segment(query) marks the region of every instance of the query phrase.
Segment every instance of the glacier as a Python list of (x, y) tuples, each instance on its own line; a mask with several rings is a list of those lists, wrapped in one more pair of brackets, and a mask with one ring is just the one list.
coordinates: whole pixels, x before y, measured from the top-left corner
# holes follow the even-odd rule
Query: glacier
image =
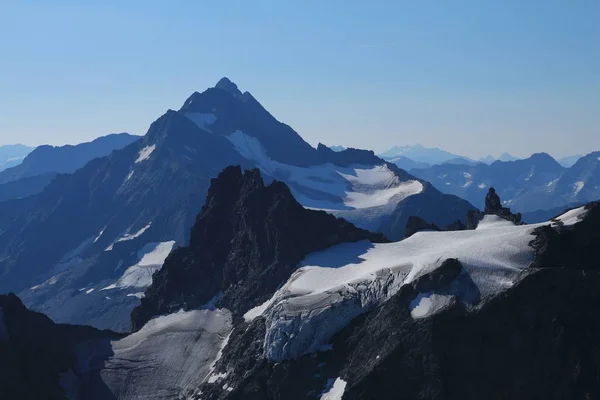
[[(532, 234), (535, 229), (548, 223), (517, 226), (494, 215), (486, 215), (476, 230), (441, 232), (420, 232), (400, 242), (377, 244), (368, 242), (346, 243), (308, 255), (286, 283), (264, 304), (247, 312), (244, 317), (249, 321), (261, 315), (265, 318), (266, 331), (264, 348), (265, 356), (274, 361), (281, 361), (316, 352), (355, 317), (383, 303), (399, 291), (400, 287), (436, 270), (446, 259), (455, 258), (463, 264), (464, 272), (442, 293), (420, 293), (411, 303), (412, 318), (422, 318), (440, 311), (453, 301), (462, 301), (468, 305), (473, 305), (513, 286), (535, 259), (535, 251), (529, 244), (534, 238)], [(586, 211), (582, 207), (567, 212), (549, 223), (554, 227), (567, 228), (577, 222)], [(476, 293), (466, 285), (467, 281), (475, 286)]]
[[(110, 344), (113, 354), (105, 361), (100, 373), (101, 380), (117, 398), (125, 400), (144, 399), (179, 399), (184, 394), (191, 394), (200, 384), (208, 379), (232, 328), (232, 317), (228, 310), (196, 310), (185, 312), (181, 311), (170, 315), (158, 317), (148, 322), (141, 330)], [(95, 387), (90, 387), (89, 391), (94, 393)]]
[(370, 166), (356, 164), (344, 167), (329, 163), (306, 167), (293, 166), (276, 161), (269, 157), (259, 139), (238, 130), (226, 137), (244, 158), (255, 162), (263, 175), (286, 182), (295, 198), (306, 208), (326, 211), (336, 216), (341, 217), (364, 229), (375, 229), (379, 227), (383, 219), (391, 214), (399, 203), (410, 196), (423, 192), (424, 185), (418, 180), (403, 181), (385, 164)]

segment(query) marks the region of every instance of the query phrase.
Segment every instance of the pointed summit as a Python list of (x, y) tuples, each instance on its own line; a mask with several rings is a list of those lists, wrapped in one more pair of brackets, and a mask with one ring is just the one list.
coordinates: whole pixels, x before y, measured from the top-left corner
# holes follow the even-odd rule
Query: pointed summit
[(238, 89), (237, 85), (230, 80), (226, 77), (223, 77), (215, 86), (215, 88), (221, 89), (226, 91), (235, 97), (240, 97), (242, 96), (242, 92)]

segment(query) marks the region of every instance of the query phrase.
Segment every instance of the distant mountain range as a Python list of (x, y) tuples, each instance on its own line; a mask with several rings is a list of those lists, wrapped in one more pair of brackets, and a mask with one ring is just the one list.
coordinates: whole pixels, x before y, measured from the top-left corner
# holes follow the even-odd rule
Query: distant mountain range
[(33, 149), (35, 148), (19, 144), (14, 145), (8, 145), (0, 146), (0, 172), (6, 169), (20, 164), (23, 160)]
[(477, 206), (481, 207), (481, 193), (493, 186), (505, 201), (505, 204), (520, 212), (557, 209), (573, 204), (580, 204), (600, 198), (600, 152), (595, 152), (582, 157), (571, 168), (565, 168), (549, 155), (545, 153), (534, 154), (527, 159), (507, 162), (497, 161), (490, 165), (480, 164), (475, 166), (442, 164), (422, 169), (412, 169), (411, 173), (432, 183), (443, 192), (456, 195), (471, 201)]
[[(14, 294), (0, 296), (0, 392), (8, 398), (87, 399), (91, 400), (180, 399), (394, 400), (399, 399), (584, 399), (597, 391), (600, 363), (593, 355), (600, 351), (600, 276), (598, 269), (600, 230), (600, 202), (565, 211), (543, 224), (521, 225), (489, 190), (484, 212), (470, 211), (467, 225), (440, 232), (419, 231), (406, 240), (393, 242), (320, 211), (303, 209), (285, 183), (276, 181), (266, 185), (258, 168), (242, 172), (241, 167), (227, 167), (211, 183), (204, 206), (193, 224), (188, 242), (172, 251), (141, 295), (141, 305), (131, 313), (132, 331), (123, 335), (84, 326), (56, 324), (44, 315), (28, 310)], [(117, 289), (107, 287), (96, 300), (101, 305), (109, 304)], [(149, 163), (157, 148), (136, 154)], [(133, 271), (120, 282), (135, 280)], [(90, 288), (80, 290), (91, 297)]]
[[(413, 146), (395, 146), (385, 152), (379, 154), (379, 156), (391, 162), (395, 162), (401, 168), (408, 170), (414, 168), (426, 168), (434, 165), (446, 163), (456, 164), (473, 165), (478, 163), (491, 164), (495, 161), (515, 161), (521, 159), (505, 152), (496, 158), (491, 155), (475, 160), (468, 157), (454, 154), (438, 148), (428, 148), (418, 144)], [(557, 159), (558, 163), (567, 168), (575, 164), (582, 155), (574, 155)]]
[[(589, 153), (567, 168), (543, 152), (519, 161), (506, 153), (489, 165), (436, 149), (398, 148), (384, 160), (371, 151), (310, 146), (293, 128), (278, 121), (251, 95), (224, 77), (212, 88), (192, 94), (178, 111), (169, 110), (152, 123), (144, 137), (112, 136), (71, 148), (43, 148), (30, 154), (21, 165), (0, 173), (0, 192), (39, 189), (39, 193), (0, 202), (0, 292), (18, 292), (0, 295), (0, 398), (45, 399), (128, 400), (151, 399), (229, 400), (240, 399), (332, 400), (459, 399), (598, 399), (600, 368), (600, 200), (600, 173), (600, 152)], [(408, 172), (397, 165), (418, 166)], [(427, 161), (414, 161), (406, 153)]]
[(59, 173), (71, 173), (82, 167), (94, 158), (102, 157), (110, 154), (113, 150), (120, 149), (139, 139), (140, 137), (124, 133), (119, 134), (112, 134), (98, 138), (90, 142), (73, 145), (59, 146), (55, 147), (47, 145), (39, 146), (29, 153), (19, 164), (0, 172), (0, 201), (29, 196), (41, 192)]
[(360, 228), (383, 233), (391, 239), (402, 239), (409, 216), (417, 215), (442, 227), (459, 220), (465, 221), (466, 213), (475, 206), (455, 196), (443, 194), (427, 182), (417, 178), (375, 156), (373, 152), (354, 149), (335, 152), (323, 145), (313, 148), (290, 127), (278, 121), (248, 92), (243, 93), (229, 79), (222, 79), (216, 86), (190, 96), (179, 111), (170, 110), (153, 123), (144, 137), (105, 157), (94, 159), (72, 174), (60, 174), (40, 193), (23, 199), (0, 202), (0, 291), (16, 291), (28, 306), (46, 313), (58, 322), (91, 324), (97, 327), (124, 330), (129, 328), (129, 314), (172, 249), (188, 242), (192, 225), (204, 202), (211, 179), (228, 165), (239, 165), (244, 169), (259, 168), (267, 184), (276, 180), (286, 182), (296, 200), (307, 208), (324, 210), (353, 223)]

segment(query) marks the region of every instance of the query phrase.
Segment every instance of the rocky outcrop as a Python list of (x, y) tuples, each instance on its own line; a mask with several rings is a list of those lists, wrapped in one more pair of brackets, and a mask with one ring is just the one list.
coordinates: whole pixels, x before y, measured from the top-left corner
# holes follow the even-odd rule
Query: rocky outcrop
[(512, 222), (516, 225), (522, 225), (522, 217), (521, 213), (513, 214), (510, 209), (511, 208), (503, 207), (500, 198), (493, 187), (488, 190), (485, 200), (485, 207), (483, 212), (476, 210), (470, 210), (467, 215), (467, 220), (466, 229), (475, 229), (478, 225), (485, 215), (495, 215), (508, 221)]
[[(79, 381), (87, 371), (78, 356), (93, 347), (95, 352), (110, 351), (110, 339), (119, 339), (120, 335), (107, 331), (101, 331), (88, 327), (56, 324), (43, 314), (30, 311), (26, 308), (17, 296), (12, 294), (0, 295), (0, 368), (0, 397), (4, 399), (52, 399), (79, 398)], [(92, 342), (93, 346), (85, 346)]]
[(452, 231), (465, 230), (467, 226), (461, 222), (463, 221), (458, 220), (450, 224), (443, 229), (439, 227), (435, 224), (430, 223), (419, 217), (415, 216), (411, 216), (408, 220), (405, 231), (405, 239), (420, 231)]
[(405, 230), (405, 239), (420, 231), (442, 231), (437, 225), (430, 223), (419, 217), (415, 216), (411, 216), (408, 220)]
[(569, 268), (586, 271), (595, 270), (600, 270), (600, 202), (595, 202), (584, 206), (585, 217), (569, 229), (563, 229), (561, 222), (555, 219), (555, 226), (541, 226), (535, 230), (536, 238), (531, 242), (531, 246), (535, 248), (537, 255), (533, 267), (540, 268)]
[(167, 259), (162, 269), (154, 275), (152, 286), (148, 288), (140, 306), (132, 312), (132, 329), (138, 329), (153, 316), (183, 309), (192, 309), (200, 307), (217, 296), (219, 306), (231, 310), (235, 317), (239, 317), (245, 312), (269, 299), (278, 287), (287, 280), (298, 264), (307, 254), (344, 242), (353, 242), (366, 239), (376, 242), (386, 241), (385, 237), (355, 227), (343, 219), (338, 219), (324, 212), (304, 209), (293, 197), (285, 183), (276, 181), (265, 187), (258, 169), (242, 172), (241, 167), (227, 167), (217, 178), (212, 180), (206, 202), (193, 227), (189, 246), (176, 249)]
[[(476, 307), (471, 307), (463, 301), (449, 302), (444, 311), (422, 319), (411, 318), (410, 303), (421, 292), (440, 292), (462, 275), (460, 261), (447, 259), (440, 268), (403, 287), (381, 307), (356, 318), (334, 338), (330, 349), (294, 360), (274, 363), (263, 356), (264, 320), (260, 318), (235, 330), (216, 369), (225, 378), (217, 384), (206, 383), (201, 387), (202, 399), (211, 399), (318, 398), (336, 378), (346, 382), (343, 399), (380, 400), (404, 398), (445, 400), (494, 398), (503, 399), (594, 399), (600, 395), (600, 317), (597, 312), (600, 302), (600, 273), (591, 261), (598, 259), (596, 233), (600, 225), (598, 205), (589, 205), (587, 215), (571, 230), (560, 231), (555, 239), (539, 240), (547, 245), (542, 252), (538, 252), (537, 261), (516, 285)], [(561, 267), (543, 253), (554, 248), (559, 252), (566, 251)], [(584, 255), (579, 258), (569, 258), (576, 251)], [(564, 247), (577, 242), (576, 248)]]
[(323, 162), (329, 162), (341, 166), (348, 166), (353, 164), (372, 165), (380, 164), (383, 161), (373, 153), (375, 152), (368, 150), (364, 150), (352, 148), (347, 148), (341, 151), (335, 151), (324, 145), (319, 143), (317, 147), (317, 152), (320, 156)]

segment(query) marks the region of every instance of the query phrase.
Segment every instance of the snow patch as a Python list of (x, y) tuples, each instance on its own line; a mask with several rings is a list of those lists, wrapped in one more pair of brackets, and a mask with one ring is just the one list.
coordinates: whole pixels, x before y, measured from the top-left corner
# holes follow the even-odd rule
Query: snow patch
[(580, 181), (576, 182), (575, 181), (574, 188), (574, 196), (578, 196), (576, 195), (581, 191), (585, 184), (584, 182)]
[(245, 322), (250, 322), (256, 318), (262, 315), (267, 308), (271, 305), (274, 299), (275, 298), (271, 298), (260, 305), (251, 309), (245, 313), (243, 317), (244, 317)]
[(95, 243), (100, 239), (104, 232), (106, 228), (106, 226), (105, 226), (96, 237), (93, 242), (94, 243)]
[(137, 232), (133, 234), (127, 233), (118, 239), (105, 249), (105, 251), (111, 251), (116, 243), (135, 239), (141, 236), (147, 230), (151, 227), (151, 222), (146, 225), (146, 226), (142, 228)]
[(127, 294), (127, 297), (138, 297), (136, 298), (141, 299), (145, 296), (144, 292), (135, 292), (137, 293), (133, 293)]
[(446, 295), (436, 294), (432, 292), (426, 293), (419, 293), (414, 300), (410, 301), (409, 307), (411, 311), (411, 317), (414, 319), (424, 318), (432, 315), (442, 310), (452, 303), (454, 297)]
[(377, 229), (385, 218), (393, 212), (397, 204), (408, 197), (423, 192), (423, 185), (417, 180), (403, 181), (384, 164), (377, 166), (354, 165), (342, 167), (329, 163), (307, 167), (301, 167), (281, 163), (270, 158), (258, 139), (238, 130), (226, 137), (244, 158), (255, 161), (262, 174), (287, 183), (295, 198), (304, 206), (311, 209), (323, 210), (347, 220), (364, 229)]
[(487, 188), (486, 187), (488, 186), (484, 183), (482, 183), (477, 186), (481, 189)]
[(156, 148), (156, 144), (152, 144), (154, 145), (146, 146), (141, 149), (136, 160), (135, 161), (136, 164), (144, 161), (148, 159), (150, 159), (149, 158)]
[(175, 241), (167, 241), (169, 242), (151, 243), (144, 246), (138, 253), (138, 257), (140, 261), (126, 269), (122, 276), (117, 282), (102, 289), (107, 290), (118, 288), (132, 287), (141, 288), (148, 287), (152, 282), (152, 275), (161, 268), (166, 258), (173, 248)]
[(563, 227), (567, 227), (572, 226), (579, 222), (587, 213), (587, 211), (583, 205), (582, 207), (576, 208), (568, 211), (563, 214), (552, 220), (553, 226), (559, 225)]
[(347, 387), (347, 382), (340, 378), (334, 379), (328, 380), (327, 385), (325, 389), (321, 395), (320, 400), (342, 400), (343, 395), (345, 391), (346, 385)]
[(92, 288), (88, 290), (87, 289), (86, 294), (88, 294), (92, 293), (92, 292), (96, 289)]
[(129, 181), (134, 174), (134, 171), (131, 171), (126, 178), (124, 182), (125, 182)]
[(209, 378), (207, 382), (210, 384), (212, 384), (218, 381), (218, 380), (226, 378), (228, 374), (226, 373), (220, 373), (218, 374), (212, 374)]
[(465, 179), (465, 183), (461, 186), (464, 187), (464, 188), (470, 186), (472, 183), (472, 176), (470, 173), (464, 172), (463, 175)]
[(532, 169), (530, 173), (525, 179), (525, 181), (529, 181), (532, 178), (534, 174), (534, 170)]

